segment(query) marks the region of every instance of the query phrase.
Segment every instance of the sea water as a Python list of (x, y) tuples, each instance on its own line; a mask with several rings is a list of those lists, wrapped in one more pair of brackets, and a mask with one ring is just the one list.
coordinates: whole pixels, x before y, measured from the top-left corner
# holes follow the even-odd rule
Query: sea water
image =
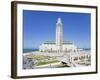
[(23, 53), (26, 53), (34, 51), (39, 51), (39, 49), (23, 49)]

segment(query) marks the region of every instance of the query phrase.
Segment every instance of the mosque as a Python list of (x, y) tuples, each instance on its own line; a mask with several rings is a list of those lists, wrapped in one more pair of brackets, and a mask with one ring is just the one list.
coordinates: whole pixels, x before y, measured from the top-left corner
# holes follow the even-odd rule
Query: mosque
[(56, 25), (56, 41), (50, 41), (44, 42), (44, 43), (40, 45), (39, 50), (39, 51), (44, 52), (65, 52), (76, 51), (77, 49), (77, 48), (72, 42), (68, 41), (64, 41), (63, 38), (63, 25), (61, 19), (62, 18), (58, 18)]
[[(39, 62), (36, 60), (35, 62), (32, 56), (35, 55), (44, 56), (48, 56), (52, 57), (53, 56), (54, 58), (54, 55), (57, 59), (59, 61), (63, 64), (65, 65), (66, 64), (71, 67), (84, 66), (92, 65), (91, 64), (91, 56), (90, 51), (86, 51), (82, 49), (77, 48), (77, 46), (75, 46), (72, 42), (66, 41), (64, 41), (63, 36), (63, 25), (61, 19), (62, 18), (58, 18), (56, 25), (56, 31), (55, 36), (56, 34), (56, 40), (54, 41), (50, 41), (44, 42), (44, 43), (40, 45), (39, 50), (40, 51), (34, 52), (29, 53), (31, 52), (28, 53), (30, 54), (24, 54), (23, 63), (24, 66), (22, 67), (25, 69), (32, 69), (34, 68), (33, 64), (36, 62)], [(49, 65), (48, 67), (50, 67)]]
[(64, 41), (63, 36), (63, 25), (61, 19), (62, 18), (58, 18), (56, 25), (56, 41), (48, 41), (40, 45), (39, 50), (41, 53), (47, 53), (45, 55), (49, 53), (49, 56), (55, 55), (56, 56), (60, 56), (58, 60), (61, 62), (66, 63), (71, 66), (78, 66), (80, 64), (81, 65), (85, 64), (86, 65), (90, 65), (91, 64), (90, 60), (91, 62), (91, 56), (90, 51), (86, 51), (82, 49), (80, 49), (71, 42), (67, 41)]

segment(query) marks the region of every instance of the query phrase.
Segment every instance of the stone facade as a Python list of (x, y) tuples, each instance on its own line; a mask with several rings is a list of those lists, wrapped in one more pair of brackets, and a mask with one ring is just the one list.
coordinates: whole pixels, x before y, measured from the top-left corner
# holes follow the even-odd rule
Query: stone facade
[[(58, 47), (57, 47), (55, 42), (45, 42), (47, 43), (43, 43), (39, 48), (40, 51), (43, 52), (58, 52)], [(73, 44), (69, 42), (64, 42), (62, 46), (62, 52), (67, 52), (76, 51), (77, 49), (77, 47)]]
[(56, 25), (56, 38), (55, 36), (56, 40), (57, 41), (48, 41), (40, 45), (39, 50), (39, 51), (44, 52), (63, 52), (76, 51), (77, 49), (77, 47), (72, 43), (68, 41), (64, 41), (63, 38), (63, 26), (62, 22), (60, 18), (58, 18)]

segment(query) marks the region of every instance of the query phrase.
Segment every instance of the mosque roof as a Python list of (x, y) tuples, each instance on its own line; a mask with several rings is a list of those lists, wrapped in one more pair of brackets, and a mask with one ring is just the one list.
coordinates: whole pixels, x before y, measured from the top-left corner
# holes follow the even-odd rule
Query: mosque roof
[[(54, 41), (47, 41), (43, 44), (56, 44), (56, 42)], [(72, 44), (72, 42), (66, 41), (64, 41), (63, 44)]]

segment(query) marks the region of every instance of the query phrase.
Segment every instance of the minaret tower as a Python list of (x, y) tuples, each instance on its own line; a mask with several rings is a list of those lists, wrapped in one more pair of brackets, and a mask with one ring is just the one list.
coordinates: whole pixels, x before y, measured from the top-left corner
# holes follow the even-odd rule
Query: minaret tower
[(56, 43), (57, 51), (58, 53), (62, 51), (63, 39), (63, 31), (61, 19), (62, 18), (58, 18), (56, 25)]

